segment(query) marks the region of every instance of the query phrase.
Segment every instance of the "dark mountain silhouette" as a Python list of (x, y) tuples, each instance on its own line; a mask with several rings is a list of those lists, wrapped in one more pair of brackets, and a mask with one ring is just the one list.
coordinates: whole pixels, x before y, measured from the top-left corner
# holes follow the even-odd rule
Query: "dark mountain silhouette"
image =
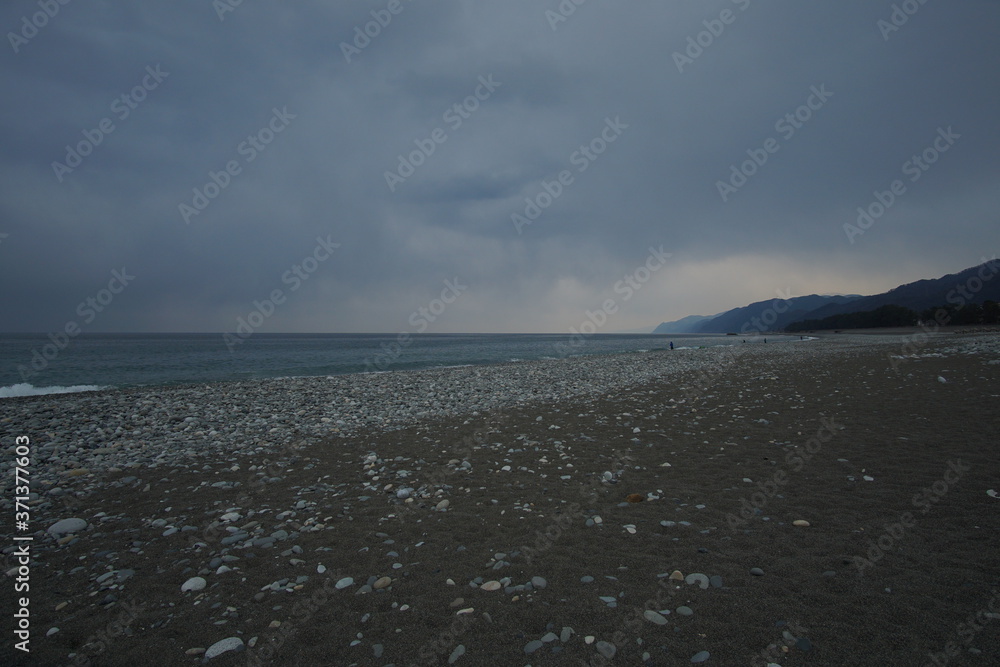
[(652, 333), (656, 334), (681, 333), (691, 333), (696, 332), (698, 326), (705, 321), (710, 320), (718, 316), (718, 314), (710, 316), (689, 316), (675, 321), (662, 323), (654, 329)]
[(812, 295), (785, 299), (777, 298), (730, 310), (713, 317), (692, 316), (658, 326), (653, 333), (732, 333), (751, 335), (756, 332), (784, 330), (790, 324), (806, 320), (817, 321), (839, 315), (876, 311), (884, 306), (895, 306), (919, 312), (945, 305), (954, 308), (973, 303), (981, 304), (986, 301), (1000, 301), (1000, 260), (994, 258), (974, 267), (935, 279), (925, 279), (902, 285), (883, 293), (869, 296), (851, 295)]
[(792, 322), (804, 319), (811, 312), (827, 304), (847, 303), (860, 297), (856, 295), (846, 296), (842, 295), (824, 296), (818, 294), (786, 299), (778, 298), (754, 303), (744, 307), (733, 309), (699, 325), (694, 333), (735, 333), (743, 335), (751, 335), (756, 332), (780, 330)]
[(885, 305), (901, 306), (918, 312), (944, 305), (954, 306), (1000, 300), (1000, 279), (995, 279), (1000, 273), (1000, 260), (993, 259), (983, 264), (935, 279), (925, 279), (902, 285), (884, 293), (860, 298), (844, 304), (828, 304), (809, 313), (800, 319), (819, 320), (827, 317), (849, 313), (873, 311)]

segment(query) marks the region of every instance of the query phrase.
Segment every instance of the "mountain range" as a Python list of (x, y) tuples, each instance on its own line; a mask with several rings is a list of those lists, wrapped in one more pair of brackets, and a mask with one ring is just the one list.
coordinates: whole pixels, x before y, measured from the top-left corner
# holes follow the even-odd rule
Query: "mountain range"
[(777, 331), (796, 321), (815, 320), (839, 314), (870, 311), (885, 305), (901, 306), (918, 312), (947, 304), (960, 306), (969, 303), (981, 303), (987, 300), (1000, 301), (1000, 280), (992, 280), (1000, 271), (1000, 261), (994, 258), (979, 265), (935, 279), (925, 279), (902, 285), (883, 293), (868, 296), (858, 295), (810, 295), (761, 301), (710, 316), (690, 316), (671, 322), (663, 322), (652, 331), (657, 334), (706, 333), (740, 333), (745, 335), (760, 331)]

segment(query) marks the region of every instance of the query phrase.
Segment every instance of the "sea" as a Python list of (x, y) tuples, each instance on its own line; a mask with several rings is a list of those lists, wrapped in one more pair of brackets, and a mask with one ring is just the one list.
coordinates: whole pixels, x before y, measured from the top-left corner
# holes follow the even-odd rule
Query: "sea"
[[(80, 334), (73, 338), (41, 334), (0, 334), (0, 398), (114, 388), (191, 384), (252, 379), (336, 375), (484, 365), (533, 360), (667, 350), (672, 342), (675, 349), (762, 343), (764, 339), (716, 334), (655, 335), (651, 334), (595, 334), (589, 335), (551, 334), (255, 334), (237, 343), (218, 334), (168, 334)], [(769, 341), (799, 340), (798, 336), (769, 336)]]

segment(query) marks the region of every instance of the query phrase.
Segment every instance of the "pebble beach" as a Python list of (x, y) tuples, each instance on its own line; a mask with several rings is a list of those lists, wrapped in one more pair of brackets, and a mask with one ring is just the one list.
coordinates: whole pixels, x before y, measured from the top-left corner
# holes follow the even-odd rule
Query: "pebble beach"
[(833, 335), (814, 340), (621, 354), (433, 370), (252, 381), (11, 398), (0, 401), (2, 512), (14, 518), (17, 437), (30, 440), (30, 529), (20, 532), (4, 520), (4, 609), (15, 609), (19, 549), (30, 544), (30, 654), (17, 649), (9, 612), (0, 661), (14, 665), (560, 665), (991, 665), (1000, 654), (1000, 342), (997, 331), (934, 335)]

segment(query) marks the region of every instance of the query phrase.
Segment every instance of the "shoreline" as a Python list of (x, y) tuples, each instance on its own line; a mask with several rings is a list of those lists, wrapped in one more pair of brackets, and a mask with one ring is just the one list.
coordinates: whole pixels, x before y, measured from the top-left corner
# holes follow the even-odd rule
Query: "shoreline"
[[(764, 345), (516, 363), (490, 372), (482, 367), (386, 374), (356, 382), (270, 381), (205, 389), (27, 397), (25, 410), (0, 412), (0, 440), (8, 447), (20, 429), (32, 432), (32, 607), (32, 657), (47, 664), (127, 665), (154, 656), (164, 664), (198, 664), (219, 641), (237, 647), (210, 660), (211, 665), (416, 664), (608, 664), (684, 665), (707, 650), (710, 664), (923, 664), (955, 641), (972, 665), (1000, 651), (995, 627), (956, 639), (956, 625), (989, 604), (1000, 582), (1000, 500), (992, 497), (1000, 415), (995, 402), (1000, 336), (932, 339), (913, 348), (902, 338), (819, 340), (808, 346)], [(925, 511), (910, 498), (946, 474), (951, 460), (963, 471)], [(357, 401), (342, 426), (331, 420), (337, 398)], [(70, 532), (51, 534), (48, 527), (71, 517), (85, 522)], [(140, 447), (144, 421), (160, 429)], [(30, 664), (4, 644), (8, 664)], [(116, 418), (141, 431), (113, 433)], [(56, 442), (64, 428), (72, 430), (74, 445)], [(236, 428), (207, 438), (211, 425)]]
[[(633, 349), (562, 353), (553, 348), (551, 355), (535, 358), (495, 360), (425, 366), (408, 367), (395, 359), (384, 369), (368, 370), (354, 370), (347, 372), (325, 373), (321, 375), (282, 375), (241, 377), (211, 380), (196, 380), (188, 379), (165, 382), (153, 382), (141, 384), (101, 384), (92, 377), (82, 377), (57, 385), (50, 384), (37, 386), (30, 382), (15, 382), (0, 389), (26, 385), (36, 388), (51, 389), (63, 389), (70, 386), (98, 386), (103, 390), (154, 389), (166, 387), (176, 387), (259, 380), (279, 380), (335, 376), (333, 377), (386, 373), (429, 371), (465, 367), (487, 367), (513, 363), (541, 361), (556, 361), (573, 358), (649, 352), (667, 351), (667, 344), (673, 335), (656, 335), (661, 346), (644, 350)], [(730, 346), (736, 344), (725, 334), (693, 334), (697, 337), (725, 342), (719, 345), (697, 345), (682, 346), (677, 349), (696, 349), (704, 347)], [(526, 337), (547, 336), (557, 341), (554, 347), (570, 337), (560, 334), (521, 334)], [(6, 397), (0, 397), (0, 401), (56, 393), (80, 393), (76, 392), (51, 391), (41, 394), (30, 394)], [(777, 332), (763, 335), (784, 337), (789, 341), (798, 339), (798, 335), (790, 335)], [(619, 334), (595, 334), (607, 338), (613, 338)], [(621, 334), (625, 338), (634, 338), (638, 335)], [(450, 335), (428, 335), (432, 337), (446, 337)], [(675, 334), (682, 339), (688, 334)], [(279, 335), (294, 338), (300, 335)], [(637, 336), (647, 338), (655, 334)]]

